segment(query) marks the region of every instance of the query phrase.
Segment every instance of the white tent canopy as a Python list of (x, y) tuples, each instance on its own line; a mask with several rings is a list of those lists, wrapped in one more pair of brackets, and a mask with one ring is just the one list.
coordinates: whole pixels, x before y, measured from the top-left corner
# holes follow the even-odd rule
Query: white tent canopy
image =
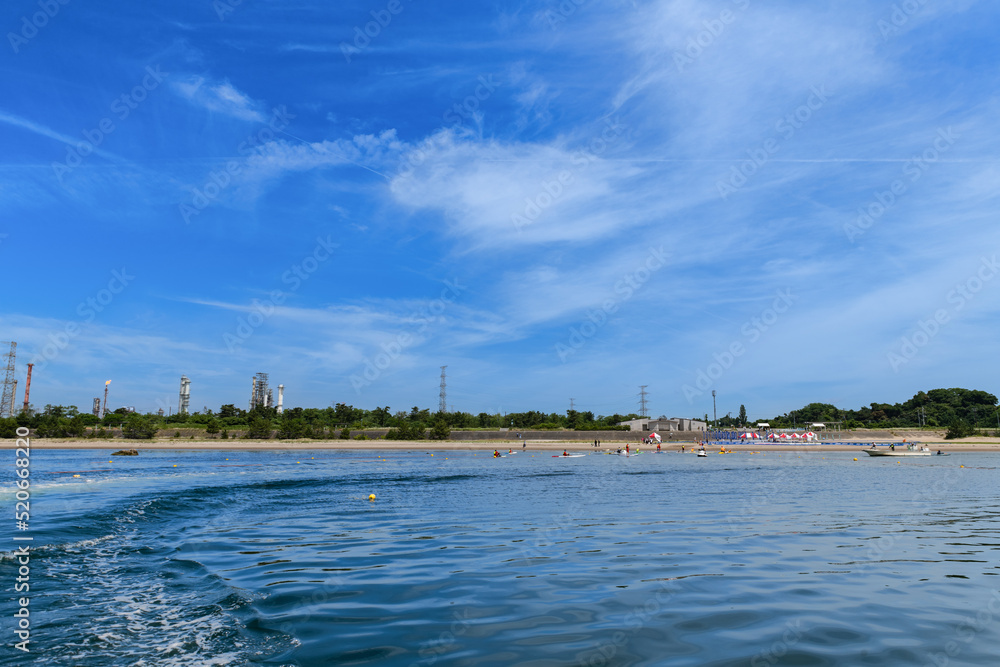
[(653, 432), (647, 437), (651, 440), (654, 440), (659, 443), (663, 441), (660, 435), (654, 432)]

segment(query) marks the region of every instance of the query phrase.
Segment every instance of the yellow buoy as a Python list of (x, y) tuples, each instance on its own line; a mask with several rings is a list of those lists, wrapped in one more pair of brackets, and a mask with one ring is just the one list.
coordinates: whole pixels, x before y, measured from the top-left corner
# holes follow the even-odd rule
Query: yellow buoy
[(177, 464), (174, 464), (173, 467), (177, 467)]
[(81, 476), (78, 474), (74, 474), (73, 476), (74, 478), (78, 478)]
[(858, 459), (856, 457), (852, 460), (857, 461)]
[(375, 501), (376, 497), (375, 494), (370, 494), (368, 497), (369, 501)]

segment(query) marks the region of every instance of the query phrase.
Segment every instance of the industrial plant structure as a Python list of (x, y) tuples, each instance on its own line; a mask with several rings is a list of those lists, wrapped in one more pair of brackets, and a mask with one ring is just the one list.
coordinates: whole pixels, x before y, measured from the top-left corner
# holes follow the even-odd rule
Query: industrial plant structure
[(9, 351), (5, 356), (5, 374), (2, 389), (0, 393), (0, 417), (11, 417), (15, 416), (14, 405), (17, 384), (15, 360), (17, 342), (5, 342), (0, 345), (9, 344)]
[(180, 388), (178, 408), (178, 414), (184, 415), (189, 413), (190, 395), (190, 379), (182, 375), (180, 384)]
[(29, 363), (27, 373), (23, 406), (22, 412), (28, 413), (30, 406), (30, 388), (34, 363)]
[(258, 372), (254, 377), (252, 381), (252, 390), (249, 408), (250, 412), (256, 407), (271, 407), (272, 403), (272, 394), (268, 384), (268, 373)]

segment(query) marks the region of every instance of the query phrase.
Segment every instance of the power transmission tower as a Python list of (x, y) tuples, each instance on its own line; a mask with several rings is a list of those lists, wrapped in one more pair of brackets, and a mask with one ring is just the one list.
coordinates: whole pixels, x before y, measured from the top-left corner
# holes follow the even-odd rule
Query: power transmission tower
[(640, 388), (640, 416), (644, 417), (648, 417), (647, 408), (647, 394), (646, 389), (649, 385), (641, 385)]
[(13, 402), (15, 399), (14, 395), (16, 391), (16, 369), (15, 365), (16, 349), (17, 342), (9, 342), (10, 347), (9, 352), (5, 355), (6, 361), (6, 371), (2, 391), (0, 394), (0, 417), (14, 417)]
[(575, 406), (574, 403), (575, 399), (574, 398), (570, 398), (570, 411), (574, 411), (575, 410)]
[(441, 368), (440, 390), (439, 395), (439, 412), (443, 413), (447, 413), (446, 392), (446, 371), (447, 365), (439, 367)]

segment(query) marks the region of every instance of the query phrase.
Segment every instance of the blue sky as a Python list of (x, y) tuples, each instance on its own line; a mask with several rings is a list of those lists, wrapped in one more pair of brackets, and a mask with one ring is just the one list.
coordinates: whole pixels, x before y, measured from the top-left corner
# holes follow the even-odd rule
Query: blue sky
[(180, 375), (191, 377), (192, 410), (248, 401), (252, 374), (267, 371), (290, 406), (437, 407), (440, 366), (448, 365), (448, 405), (469, 412), (582, 409), (604, 414), (637, 411), (639, 385), (648, 385), (650, 413), (678, 416), (710, 415), (715, 388), (720, 416), (745, 404), (752, 418), (774, 416), (818, 400), (846, 408), (904, 400), (922, 389), (959, 386), (997, 392), (994, 352), (1000, 302), (998, 199), (998, 5), (984, 0), (812, 3), (747, 0), (632, 2), (262, 2), (18, 2), (5, 13), (0, 61), (0, 256), (7, 279), (0, 310), (0, 339), (18, 341), (18, 376), (33, 360), (32, 404), (89, 404), (111, 378), (110, 406), (176, 409)]

